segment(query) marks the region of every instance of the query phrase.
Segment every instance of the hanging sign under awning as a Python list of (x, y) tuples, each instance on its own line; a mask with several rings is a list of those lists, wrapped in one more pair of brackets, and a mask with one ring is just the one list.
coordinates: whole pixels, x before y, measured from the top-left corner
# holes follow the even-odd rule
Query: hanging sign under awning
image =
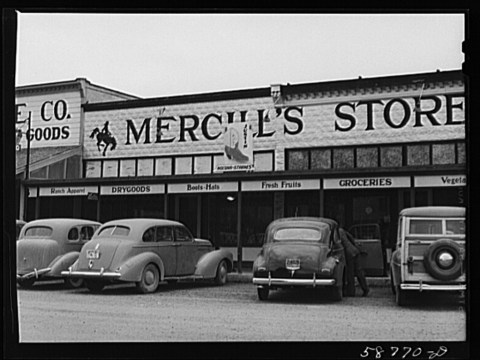
[(208, 182), (206, 183), (191, 183), (169, 184), (168, 187), (168, 193), (197, 193), (220, 192), (234, 192), (238, 191), (238, 182)]
[(316, 190), (320, 189), (320, 179), (308, 179), (306, 180), (276, 180), (254, 181), (248, 181), (242, 182), (242, 191), (277, 191), (300, 190)]
[(41, 187), (39, 190), (39, 196), (86, 196), (90, 193), (98, 193), (98, 186), (68, 186), (66, 187)]
[(415, 187), (442, 187), (463, 186), (467, 186), (467, 180), (466, 175), (439, 175), (437, 176), (415, 176), (414, 181)]
[(391, 177), (387, 176), (385, 177), (373, 177), (351, 178), (328, 179), (324, 179), (324, 189), (361, 189), (376, 188), (374, 189), (383, 188), (401, 188), (410, 187), (411, 183), (410, 177)]
[(142, 185), (117, 185), (101, 186), (101, 195), (137, 195), (160, 194), (165, 194), (165, 184), (144, 184)]
[(38, 189), (35, 187), (31, 187), (33, 188), (28, 188), (28, 197), (37, 197), (38, 195)]

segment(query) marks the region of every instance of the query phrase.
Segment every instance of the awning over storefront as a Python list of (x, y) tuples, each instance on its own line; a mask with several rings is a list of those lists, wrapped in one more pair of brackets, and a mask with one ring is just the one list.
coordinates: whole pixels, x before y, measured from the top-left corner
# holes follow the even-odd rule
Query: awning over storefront
[[(73, 156), (80, 156), (82, 153), (82, 146), (64, 146), (62, 147), (54, 147), (36, 148), (30, 149), (29, 170), (31, 172), (57, 162), (64, 160)], [(16, 175), (25, 172), (27, 160), (27, 149), (23, 149), (16, 152)]]

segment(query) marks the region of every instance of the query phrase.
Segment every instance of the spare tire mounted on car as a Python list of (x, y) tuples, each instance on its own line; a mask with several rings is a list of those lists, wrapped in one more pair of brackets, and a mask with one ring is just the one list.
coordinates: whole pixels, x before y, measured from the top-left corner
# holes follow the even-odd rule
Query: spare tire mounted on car
[(436, 279), (446, 281), (458, 278), (462, 273), (462, 266), (463, 260), (461, 255), (462, 251), (461, 247), (454, 241), (449, 239), (440, 239), (431, 244), (426, 250), (424, 254), (424, 265), (429, 274)]

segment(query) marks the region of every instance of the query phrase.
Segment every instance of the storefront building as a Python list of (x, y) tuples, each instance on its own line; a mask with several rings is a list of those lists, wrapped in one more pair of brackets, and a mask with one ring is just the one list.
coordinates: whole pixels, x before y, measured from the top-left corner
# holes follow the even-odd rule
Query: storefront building
[(45, 179), (30, 179), (25, 182), (29, 189), (29, 218), (50, 217), (66, 214), (70, 217), (73, 208), (79, 216), (102, 221), (127, 217), (155, 217), (175, 219), (185, 223), (195, 236), (211, 239), (216, 246), (231, 248), (239, 262), (252, 262), (261, 247), (263, 233), (268, 223), (277, 218), (289, 216), (321, 216), (334, 218), (347, 228), (360, 224), (374, 224), (379, 227), (385, 248), (390, 250), (395, 241), (398, 212), (405, 207), (428, 205), (452, 205), (467, 206), (466, 110), (465, 85), (461, 71), (441, 72), (292, 85), (274, 85), (265, 88), (149, 99), (138, 99), (82, 104), (81, 170), (79, 178)]

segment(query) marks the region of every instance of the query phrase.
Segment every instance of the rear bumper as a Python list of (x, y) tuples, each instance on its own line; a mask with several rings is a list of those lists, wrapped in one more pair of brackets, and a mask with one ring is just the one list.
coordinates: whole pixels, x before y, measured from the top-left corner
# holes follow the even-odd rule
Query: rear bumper
[(80, 278), (87, 278), (108, 279), (117, 279), (123, 276), (119, 273), (115, 272), (106, 272), (101, 270), (99, 271), (63, 271), (62, 270), (61, 275), (65, 277)]
[(303, 286), (307, 287), (324, 286), (332, 286), (336, 283), (335, 279), (318, 279), (314, 278), (310, 279), (305, 279), (283, 278), (265, 278), (253, 277), (253, 284), (260, 286)]
[(51, 268), (46, 268), (42, 269), (39, 270), (35, 269), (33, 269), (35, 270), (28, 273), (22, 275), (18, 274), (16, 275), (16, 279), (19, 281), (28, 279), (32, 278), (36, 278), (37, 279), (43, 275), (51, 271)]
[(443, 285), (439, 284), (432, 284), (416, 283), (414, 284), (400, 284), (400, 289), (405, 290), (428, 291), (462, 291), (466, 290), (466, 284)]

